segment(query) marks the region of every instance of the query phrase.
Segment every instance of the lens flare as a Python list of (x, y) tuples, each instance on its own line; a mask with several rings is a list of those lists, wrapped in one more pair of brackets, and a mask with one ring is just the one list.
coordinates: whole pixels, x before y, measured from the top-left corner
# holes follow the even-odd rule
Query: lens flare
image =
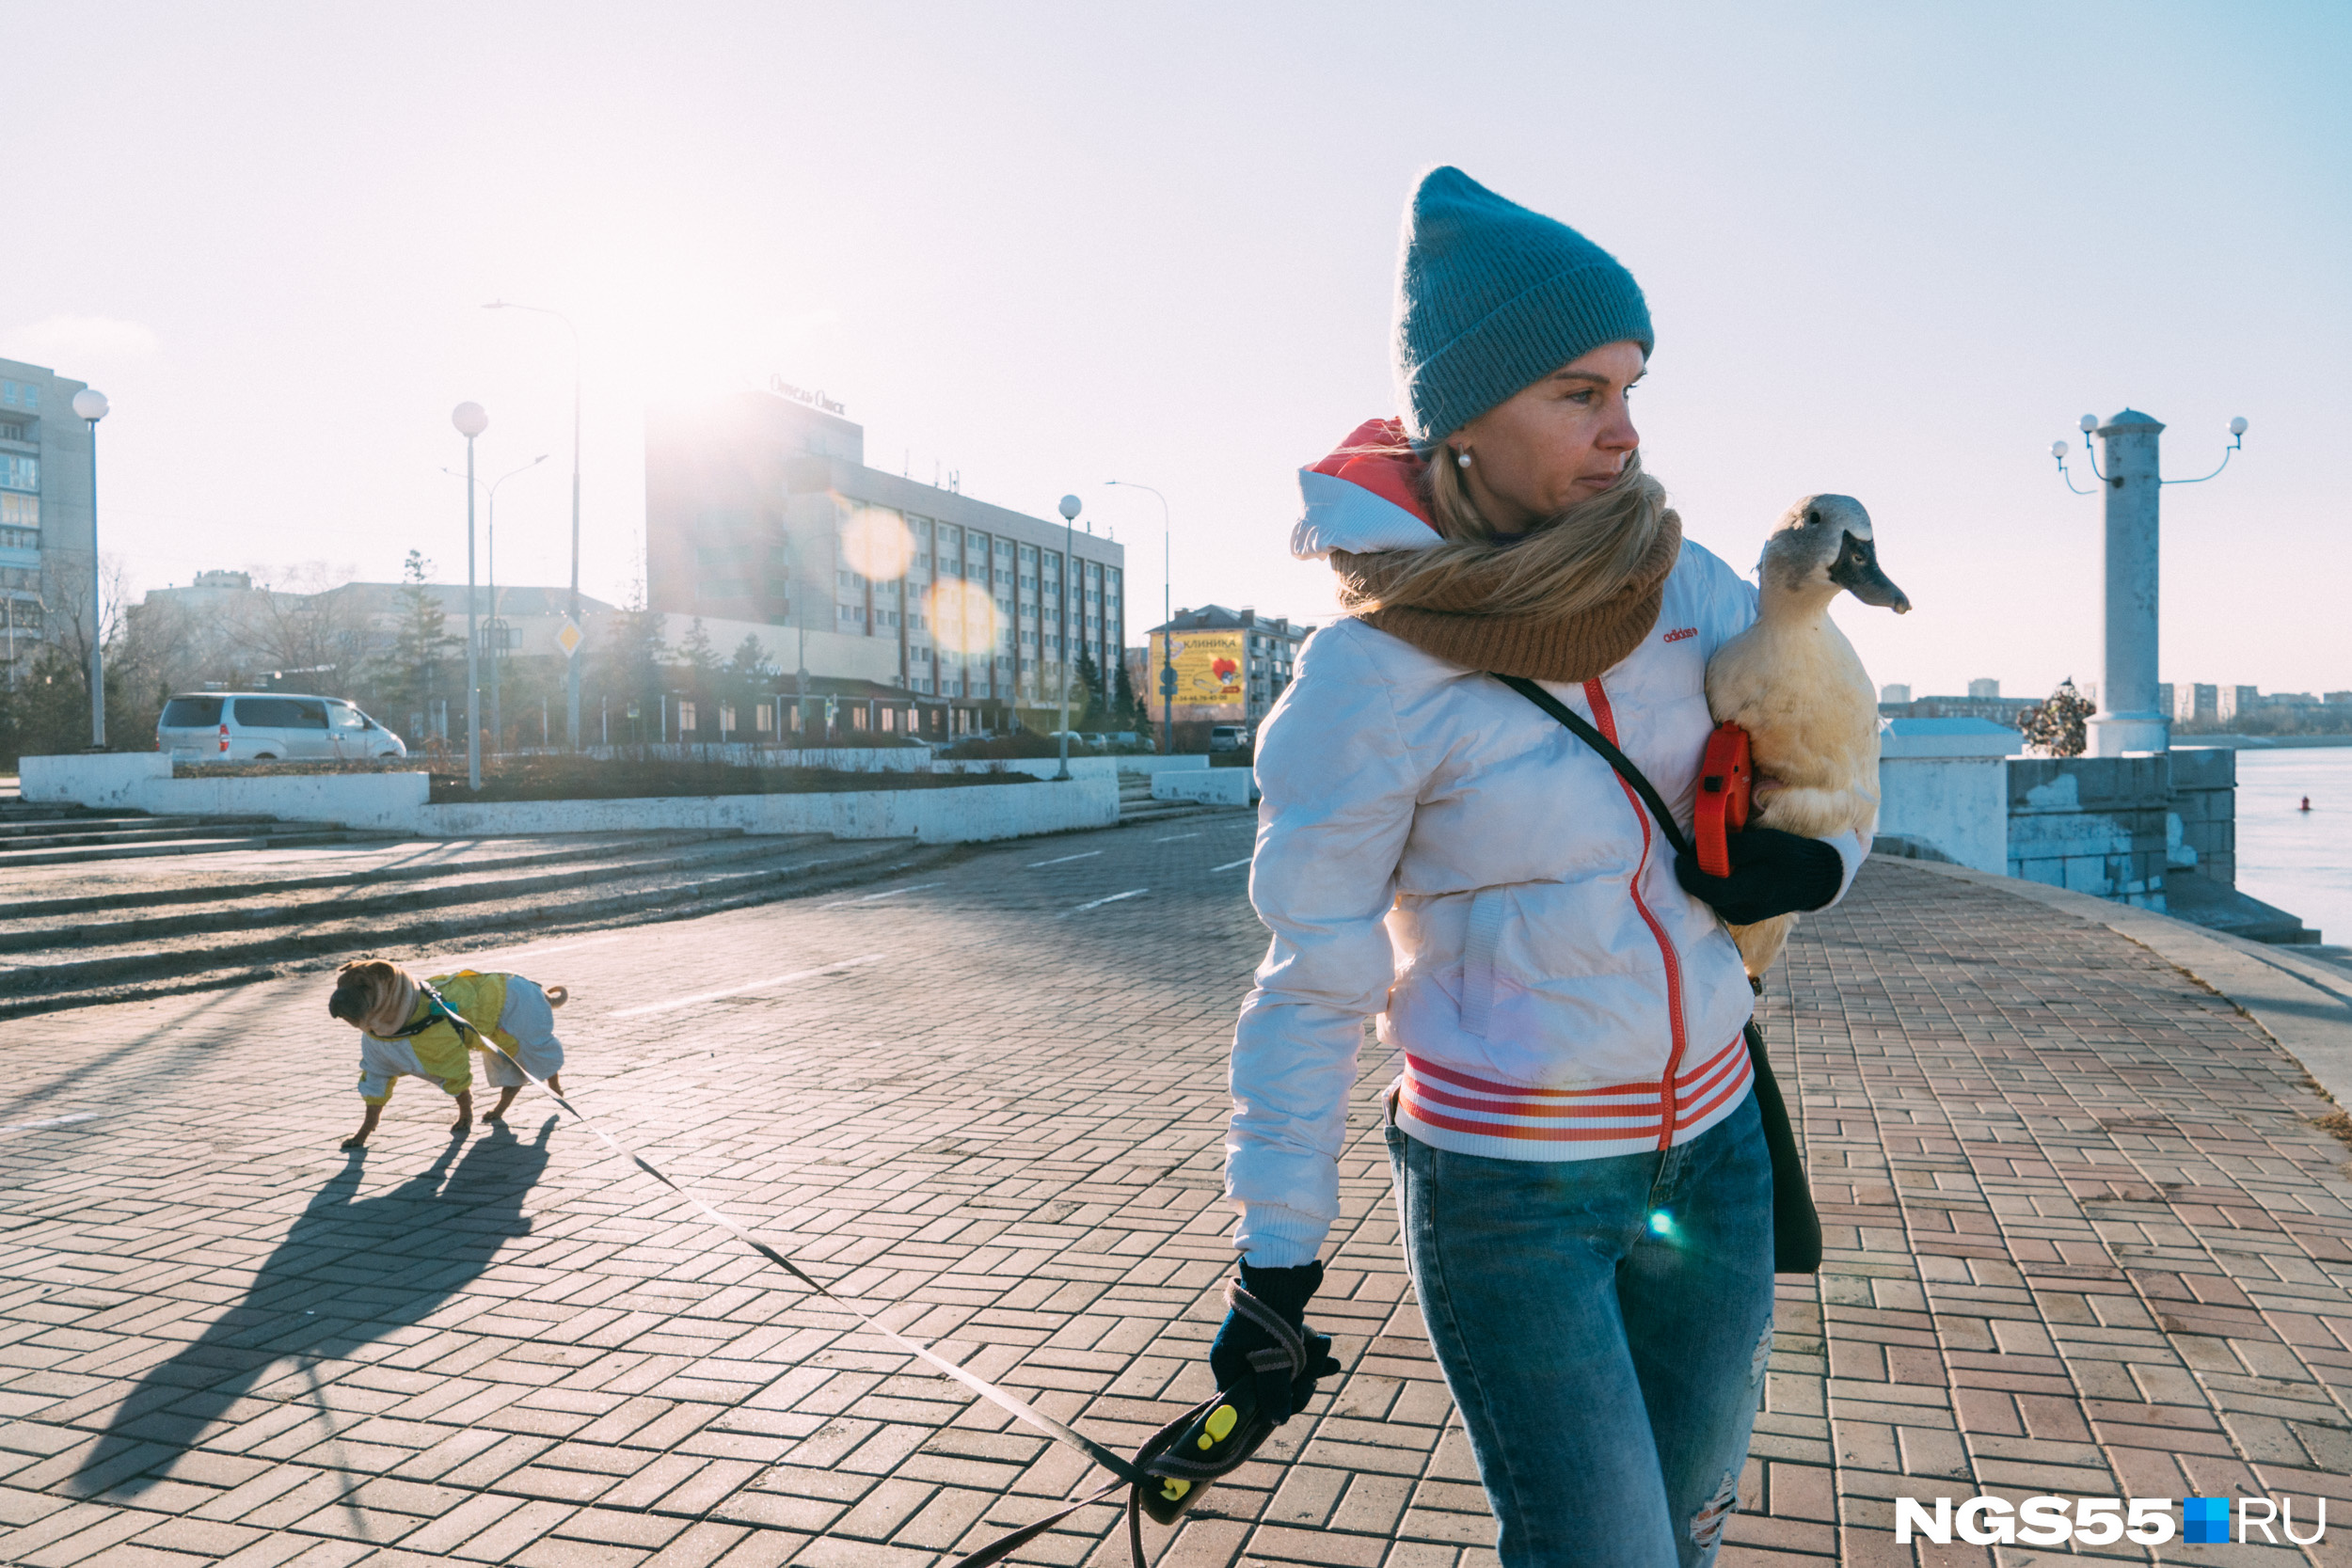
[(1663, 1237), (1673, 1235), (1674, 1224), (1670, 1214), (1662, 1211), (1652, 1212), (1648, 1218), (1649, 1227), (1654, 1234)]
[(953, 578), (940, 580), (932, 588), (928, 603), (933, 642), (940, 648), (969, 656), (988, 654), (995, 645), (998, 634), (998, 615), (992, 596), (984, 585)]
[(866, 506), (853, 512), (840, 532), (842, 556), (851, 570), (874, 581), (889, 581), (903, 578), (914, 556), (914, 540), (902, 518), (897, 513)]

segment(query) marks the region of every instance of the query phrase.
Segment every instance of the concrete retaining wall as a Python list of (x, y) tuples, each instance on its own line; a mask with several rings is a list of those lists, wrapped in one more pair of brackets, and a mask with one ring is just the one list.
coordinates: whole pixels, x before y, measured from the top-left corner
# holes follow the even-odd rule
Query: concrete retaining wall
[(2011, 759), (2009, 764), (2009, 874), (2020, 879), (2162, 911), (2169, 834), (2170, 771), (2167, 753), (2134, 753), (2121, 756)]
[(1879, 833), (1911, 840), (1956, 863), (2001, 875), (2008, 871), (2010, 819), (2005, 757), (2019, 741), (2018, 734), (1988, 721), (1973, 719), (1896, 719), (1882, 722)]
[(784, 794), (531, 802), (451, 803), (421, 807), (417, 832), (437, 837), (636, 832), (675, 829), (733, 829), (753, 834), (826, 833), (843, 839), (912, 837), (928, 844), (978, 842), (1116, 825), (1119, 814), (1117, 783), (1107, 777), (1050, 784), (809, 794)]
[(430, 784), (424, 772), (173, 778), (170, 758), (159, 752), (27, 757), (21, 760), (21, 787), (25, 800), (173, 816), (250, 816), (339, 823), (356, 829), (402, 832), (416, 832), (417, 813), (426, 805)]
[(98, 809), (146, 809), (133, 800), (158, 780), (170, 780), (172, 766), (168, 756), (159, 752), (25, 756), (20, 759), (20, 787), (23, 800), (45, 803), (76, 803)]
[(1232, 768), (1192, 772), (1164, 773), (1152, 777), (1152, 799), (1163, 800), (1184, 800), (1234, 806), (1249, 806), (1257, 798), (1252, 768)]
[[(792, 748), (745, 743), (711, 744), (667, 743), (634, 747), (590, 746), (582, 749), (584, 754), (603, 760), (620, 757), (670, 761), (718, 762), (745, 767), (821, 768), (844, 771), (923, 771), (931, 768), (931, 752), (925, 746), (888, 747)], [(558, 755), (568, 753), (547, 750), (536, 754)]]
[[(1183, 753), (1172, 755), (1123, 755), (1071, 758), (1069, 765), (1073, 777), (1108, 777), (1122, 773), (1156, 775), (1168, 771), (1186, 772), (1208, 768), (1210, 759), (1203, 753)], [(1058, 757), (944, 761), (934, 764), (935, 772), (1025, 772), (1040, 778), (1052, 778), (1059, 768)]]
[(1116, 825), (1119, 814), (1117, 779), (1108, 769), (1061, 784), (996, 784), (906, 790), (532, 802), (428, 804), (429, 780), (422, 772), (172, 778), (170, 759), (161, 752), (24, 757), (20, 774), (24, 800), (158, 814), (267, 816), (432, 837), (734, 828), (752, 833), (829, 833), (841, 838), (914, 837), (930, 844), (975, 842)]
[[(2178, 825), (2177, 847), (2193, 851), (2195, 868), (2208, 882), (2234, 887), (2234, 750), (2175, 750), (2168, 753), (2171, 790), (2169, 809)], [(2174, 865), (2183, 864), (2185, 858), (2175, 853), (2169, 858)], [(2176, 844), (2169, 826), (2168, 844)]]

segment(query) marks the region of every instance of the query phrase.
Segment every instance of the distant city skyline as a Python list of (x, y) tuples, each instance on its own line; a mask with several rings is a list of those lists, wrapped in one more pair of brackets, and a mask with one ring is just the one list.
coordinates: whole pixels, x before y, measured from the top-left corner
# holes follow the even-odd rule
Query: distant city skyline
[(2233, 414), (2252, 420), (2245, 451), (2216, 483), (2166, 491), (2162, 665), (2279, 689), (2352, 686), (2339, 585), (2352, 576), (2352, 510), (2332, 461), (2352, 407), (2352, 299), (2341, 283), (2352, 242), (2352, 12), (2332, 8), (1826, 7), (1770, 15), (1722, 3), (1618, 13), (1507, 5), (1462, 8), (1432, 48), (1422, 14), (1364, 7), (851, 10), (716, 3), (648, 12), (616, 5), (196, 12), (147, 1), (97, 11), (30, 8), (11, 13), (12, 207), (28, 217), (0, 292), (0, 351), (107, 392), (99, 532), (140, 589), (223, 569), (316, 562), (389, 580), (412, 546), (462, 581), (464, 496), (450, 406), (469, 398), (489, 409), (484, 467), (558, 456), (501, 495), (501, 575), (550, 583), (567, 573), (571, 341), (553, 321), (480, 308), (495, 297), (559, 307), (579, 322), (586, 388), (583, 591), (622, 600), (644, 566), (644, 406), (664, 396), (786, 382), (822, 392), (867, 427), (870, 463), (1039, 517), (1066, 491), (1129, 550), (1133, 627), (1160, 613), (1160, 509), (1108, 478), (1156, 485), (1174, 515), (1174, 604), (1222, 603), (1321, 625), (1333, 615), (1327, 569), (1287, 557), (1295, 474), (1367, 415), (1393, 411), (1386, 341), (1398, 211), (1415, 172), (1441, 161), (1580, 227), (1627, 262), (1649, 293), (1660, 344), (1635, 415), (1692, 537), (1744, 571), (1790, 500), (1824, 489), (1862, 498), (1915, 614), (1837, 610), (1875, 680), (1950, 692), (1983, 675), (2018, 693), (2099, 679), (2100, 499), (2067, 493), (2046, 453), (2081, 415), (2137, 407), (2166, 421), (2166, 470), (2194, 476), (2217, 462)]

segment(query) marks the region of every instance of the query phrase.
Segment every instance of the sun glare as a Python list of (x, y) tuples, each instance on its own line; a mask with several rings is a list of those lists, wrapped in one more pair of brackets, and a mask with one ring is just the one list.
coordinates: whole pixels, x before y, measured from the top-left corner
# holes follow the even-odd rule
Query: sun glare
[(928, 605), (933, 641), (939, 647), (965, 655), (982, 655), (994, 648), (997, 633), (997, 614), (993, 599), (983, 585), (957, 579), (945, 579), (934, 585)]
[(904, 577), (914, 554), (914, 540), (903, 520), (894, 512), (865, 506), (853, 512), (840, 532), (841, 552), (850, 569), (874, 581), (892, 581)]

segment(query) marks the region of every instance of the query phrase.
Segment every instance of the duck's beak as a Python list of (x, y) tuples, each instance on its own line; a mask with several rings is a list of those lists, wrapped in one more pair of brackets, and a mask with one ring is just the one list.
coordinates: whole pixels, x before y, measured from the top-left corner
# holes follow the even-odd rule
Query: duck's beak
[(1884, 575), (1877, 562), (1873, 541), (1848, 532), (1829, 574), (1831, 580), (1864, 602), (1876, 607), (1890, 608), (1899, 614), (1908, 612), (1912, 606), (1906, 594)]

